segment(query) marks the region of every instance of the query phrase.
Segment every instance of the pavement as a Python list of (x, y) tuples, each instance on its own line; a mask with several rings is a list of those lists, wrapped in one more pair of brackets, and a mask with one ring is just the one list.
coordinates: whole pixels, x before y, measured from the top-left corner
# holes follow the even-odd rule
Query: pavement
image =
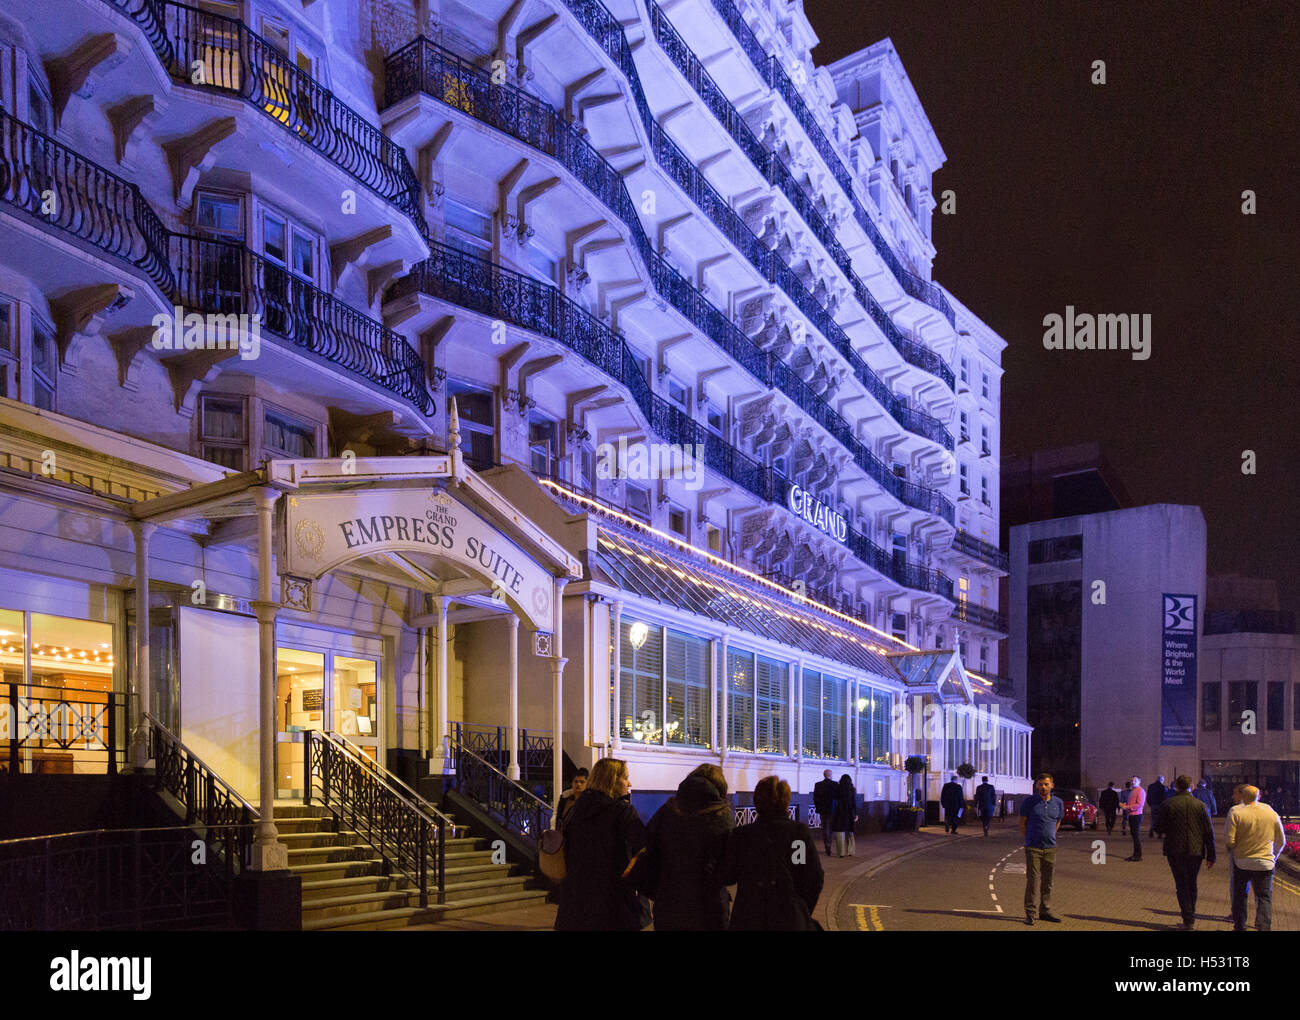
[[(1032, 928), (1023, 924), (1024, 856), (1015, 819), (995, 820), (985, 838), (977, 822), (951, 837), (938, 825), (911, 832), (881, 833), (857, 838), (855, 857), (821, 857), (827, 879), (813, 915), (826, 930), (873, 932), (897, 930), (1041, 931), (1066, 930), (1167, 930), (1180, 921), (1172, 878), (1157, 840), (1143, 838), (1144, 860), (1126, 863), (1132, 849), (1130, 837), (1101, 830), (1061, 831), (1051, 910), (1063, 919), (1059, 925), (1040, 921)], [(542, 903), (410, 928), (405, 930), (514, 931), (553, 931), (556, 905)], [(1202, 930), (1230, 930), (1226, 852), (1213, 869), (1201, 869), (1196, 927)], [(1283, 861), (1273, 882), (1274, 930), (1300, 930), (1300, 864)], [(1225, 819), (1216, 819), (1216, 835), (1222, 853)]]

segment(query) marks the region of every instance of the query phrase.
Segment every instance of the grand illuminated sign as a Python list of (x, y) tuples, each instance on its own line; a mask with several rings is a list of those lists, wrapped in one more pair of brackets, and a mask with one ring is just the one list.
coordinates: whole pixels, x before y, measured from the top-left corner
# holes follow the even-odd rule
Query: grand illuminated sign
[(841, 542), (845, 541), (847, 536), (847, 522), (843, 515), (832, 510), (796, 484), (791, 484), (787, 494), (786, 502), (790, 510), (817, 529)]

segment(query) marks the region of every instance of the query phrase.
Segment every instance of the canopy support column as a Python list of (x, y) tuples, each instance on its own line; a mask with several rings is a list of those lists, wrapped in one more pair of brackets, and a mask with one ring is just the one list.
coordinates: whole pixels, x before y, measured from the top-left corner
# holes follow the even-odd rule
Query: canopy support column
[[(251, 869), (255, 871), (288, 870), (287, 846), (279, 841), (274, 819), (274, 797), (277, 781), (275, 761), (276, 705), (275, 641), (275, 622), (279, 606), (274, 597), (274, 576), (272, 562), (272, 530), (275, 505), (281, 494), (275, 489), (264, 487), (254, 490), (257, 508), (258, 598), (253, 604), (257, 616), (259, 632), (259, 819), (255, 830)], [(311, 775), (304, 775), (304, 784), (310, 783)]]

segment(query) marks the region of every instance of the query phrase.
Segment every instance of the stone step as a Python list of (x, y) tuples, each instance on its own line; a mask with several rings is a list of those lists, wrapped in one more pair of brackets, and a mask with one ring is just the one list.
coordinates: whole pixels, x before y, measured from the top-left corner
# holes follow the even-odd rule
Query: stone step
[(375, 851), (366, 844), (336, 845), (334, 846), (289, 848), (287, 853), (290, 866), (297, 864), (318, 864), (371, 859), (375, 856)]
[(311, 864), (290, 864), (290, 870), (305, 880), (319, 881), (368, 876), (382, 877), (382, 861), (376, 857), (363, 860), (346, 861)]
[(471, 916), (494, 912), (514, 906), (526, 906), (545, 901), (547, 891), (539, 889), (524, 889), (513, 892), (457, 899), (444, 904), (431, 904), (428, 908), (404, 907), (309, 920), (304, 920), (303, 931), (350, 930), (387, 930), (402, 929), (435, 923), (446, 918)]

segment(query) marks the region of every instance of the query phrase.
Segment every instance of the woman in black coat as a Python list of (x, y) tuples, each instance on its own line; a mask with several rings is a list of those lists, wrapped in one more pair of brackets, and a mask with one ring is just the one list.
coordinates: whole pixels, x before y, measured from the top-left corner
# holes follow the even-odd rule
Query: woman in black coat
[(759, 781), (753, 795), (758, 817), (756, 822), (739, 828), (732, 833), (723, 861), (720, 878), (723, 883), (738, 885), (730, 920), (730, 930), (817, 930), (811, 915), (823, 886), (824, 874), (812, 833), (807, 826), (788, 819), (790, 792), (789, 784), (772, 775)]
[(563, 830), (566, 876), (560, 888), (560, 900), (555, 926), (557, 930), (639, 930), (643, 925), (638, 897), (622, 876), (631, 858), (645, 845), (645, 828), (627, 798), (630, 791), (626, 762), (606, 757), (594, 764), (585, 790), (565, 818)]
[(836, 795), (832, 819), (835, 853), (836, 857), (855, 856), (856, 792), (848, 775), (843, 774)]
[(727, 784), (720, 767), (708, 764), (699, 766), (678, 786), (676, 795), (655, 813), (647, 828), (647, 856), (660, 877), (654, 895), (654, 924), (656, 930), (726, 930), (730, 897), (718, 874), (729, 835), (734, 828), (734, 811), (726, 800)]

